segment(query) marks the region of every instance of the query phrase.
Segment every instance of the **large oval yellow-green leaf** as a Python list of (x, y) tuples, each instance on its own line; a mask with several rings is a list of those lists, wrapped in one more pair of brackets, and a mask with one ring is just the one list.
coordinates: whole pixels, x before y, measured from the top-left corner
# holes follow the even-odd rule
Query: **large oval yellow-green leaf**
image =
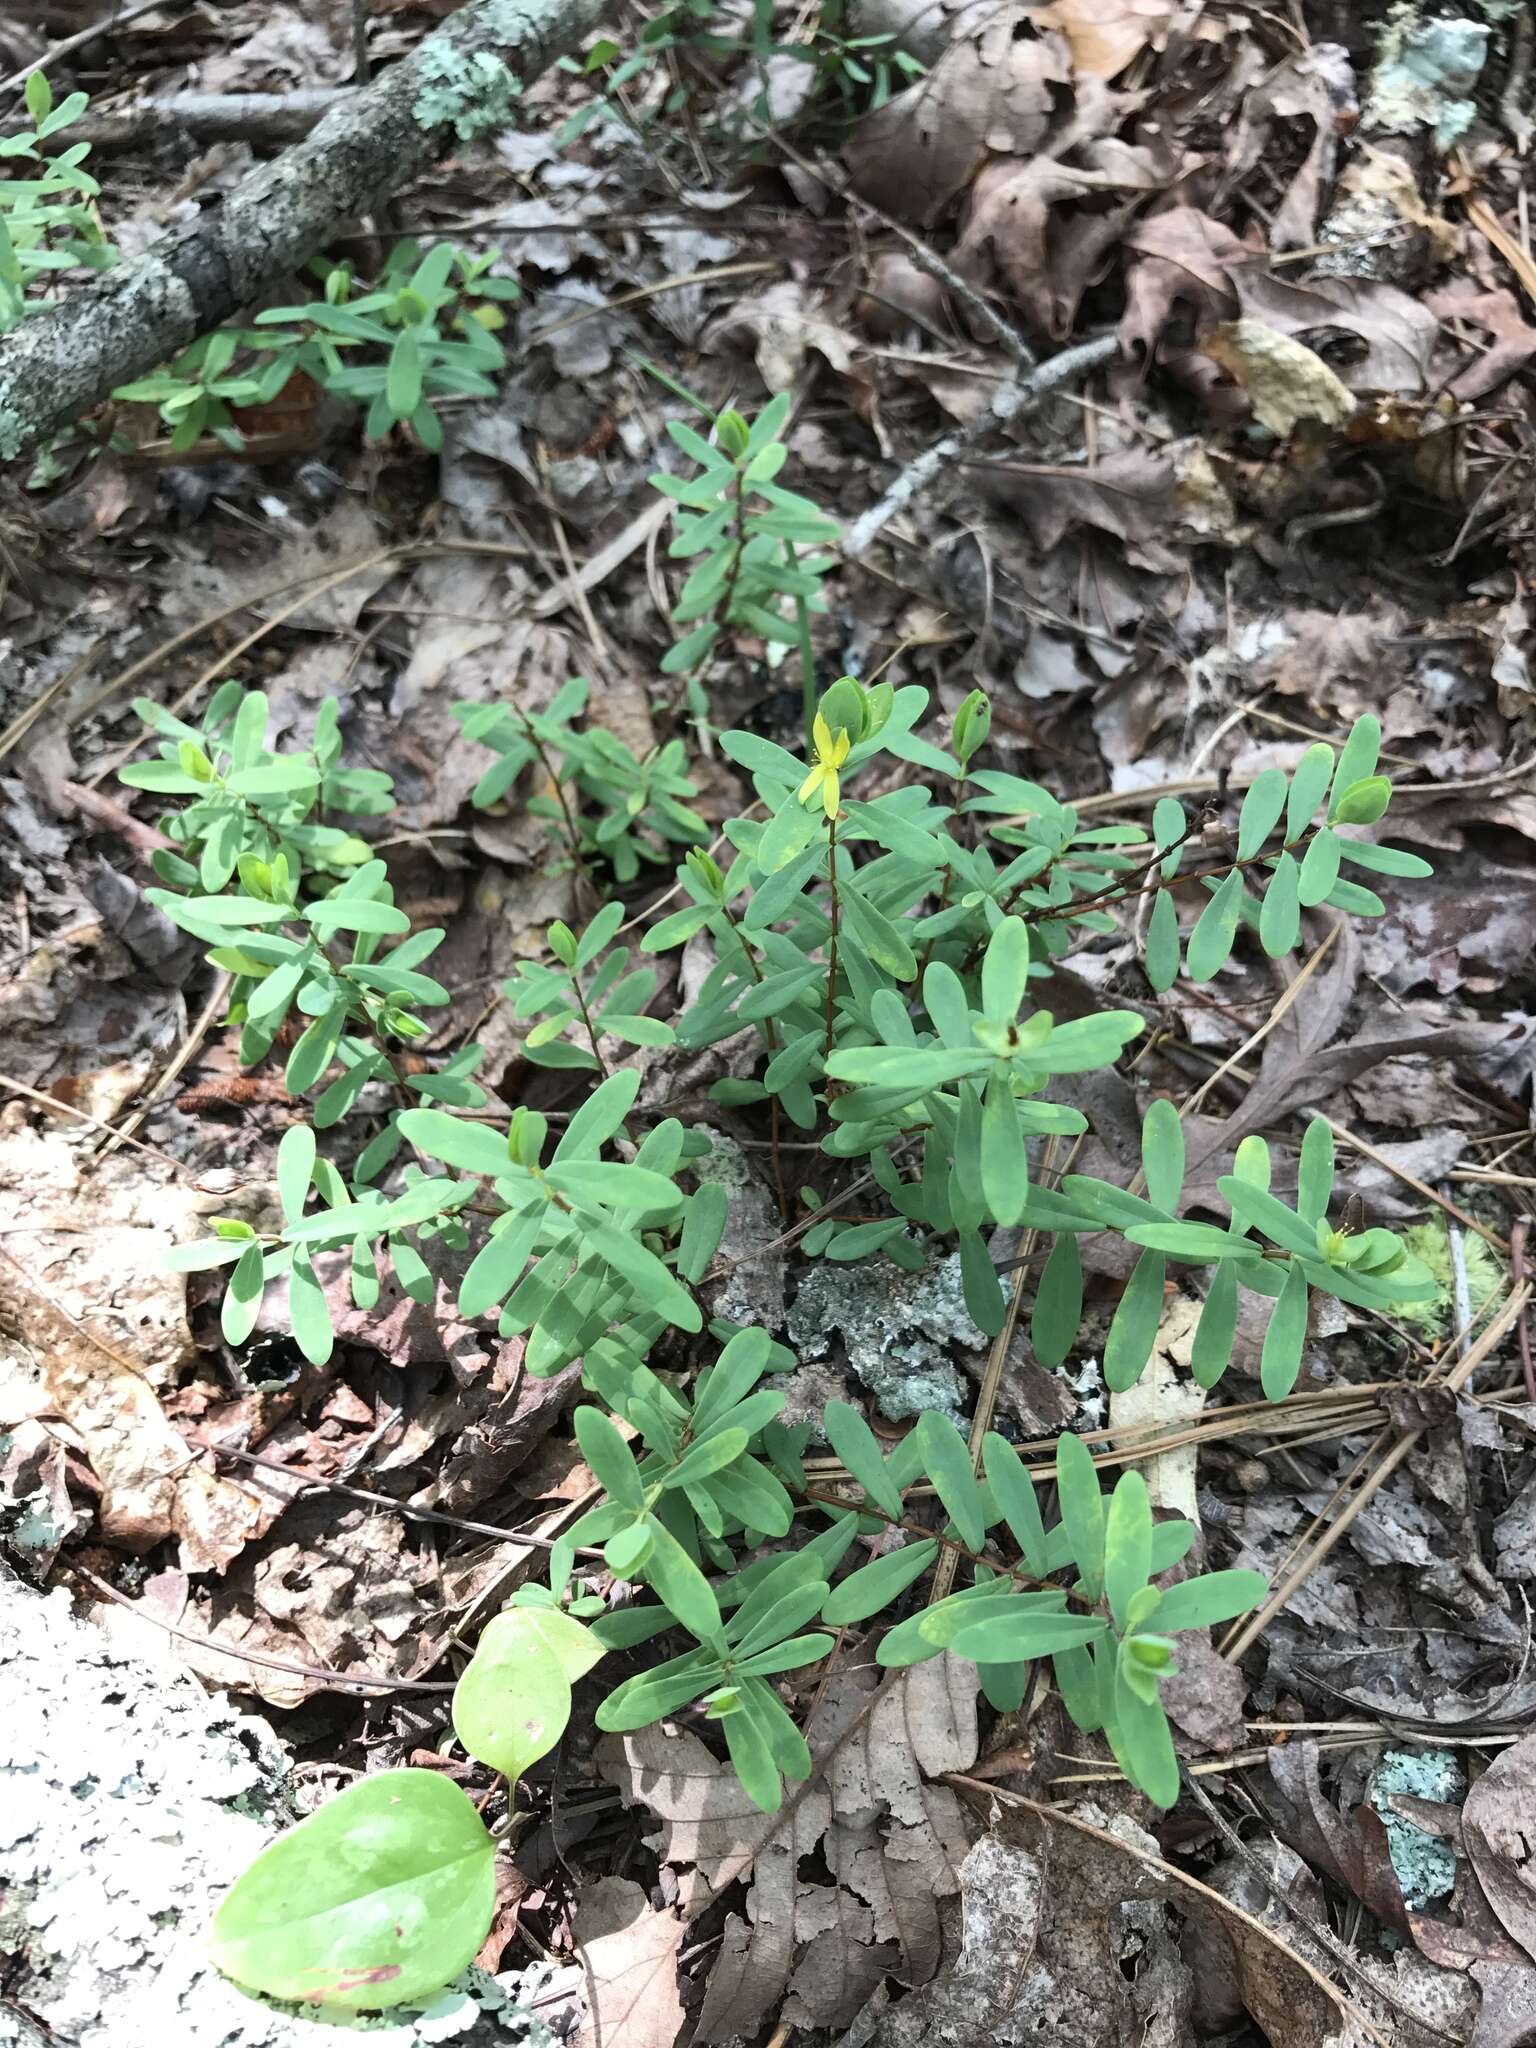
[(272, 1843), (234, 1884), (215, 1914), (207, 1943), (217, 1968), (246, 1989), (350, 2011), (376, 2009), (432, 1994), (470, 1963), (486, 1936), (494, 1910), (494, 1847), (469, 1798), (452, 1780), (434, 1771), (404, 1768), (362, 1779)]
[(555, 1747), (571, 1715), (571, 1683), (597, 1662), (603, 1650), (582, 1625), (558, 1610), (530, 1606), (507, 1609), (485, 1626), (474, 1656), (455, 1689), (452, 1712), (455, 1731), (468, 1753), (515, 1781), (532, 1763)]

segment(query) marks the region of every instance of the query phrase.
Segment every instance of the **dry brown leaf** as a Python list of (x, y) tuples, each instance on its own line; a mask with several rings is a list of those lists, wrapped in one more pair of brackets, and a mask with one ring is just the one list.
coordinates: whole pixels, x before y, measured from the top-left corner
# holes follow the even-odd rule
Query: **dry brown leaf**
[(1536, 1961), (1536, 1736), (1527, 1736), (1499, 1755), (1469, 1792), (1462, 1808), (1463, 1841), (1490, 1905), (1506, 1932)]
[(1003, 4), (975, 29), (956, 36), (924, 79), (858, 123), (844, 151), (851, 182), (861, 196), (899, 217), (931, 224), (971, 182), (990, 155), (1032, 157), (1043, 143), (1057, 107), (1053, 88), (1066, 88), (1072, 77), (1071, 53), (1063, 37), (1032, 38), (1026, 8)]
[(1230, 276), (1244, 317), (1261, 321), (1283, 334), (1301, 338), (1325, 357), (1348, 389), (1354, 393), (1395, 392), (1418, 396), (1430, 388), (1432, 359), (1441, 323), (1428, 306), (1393, 286), (1362, 280), (1319, 276), (1301, 285), (1252, 266), (1251, 262), (1235, 261)]
[(152, 1386), (132, 1359), (66, 1312), (9, 1253), (0, 1247), (0, 1322), (22, 1337), (33, 1367), (18, 1363), (0, 1421), (50, 1416), (64, 1422), (102, 1488), (98, 1525), (104, 1538), (136, 1554), (173, 1535), (178, 1539), (180, 1566), (189, 1573), (223, 1569), (271, 1518), (253, 1492), (198, 1463), (169, 1420)]
[[(791, 2026), (846, 2027), (885, 1975), (912, 1986), (927, 1981), (940, 1960), (939, 1901), (954, 1894), (971, 1833), (963, 1808), (949, 1787), (928, 1781), (940, 1772), (968, 1769), (977, 1754), (975, 1670), (947, 1656), (905, 1670), (866, 1714), (879, 1674), (870, 1669), (834, 1674), (806, 1730), (814, 1754), (823, 1755), (851, 1728), (825, 1772), (776, 1827), (751, 1806), (730, 1769), (687, 1732), (660, 1726), (599, 1742), (598, 1765), (629, 1802), (644, 1802), (664, 1823), (654, 1842), (663, 1861), (682, 1866), (681, 1896), (696, 1901), (753, 1871), (745, 1918), (731, 1914), (709, 1982), (697, 2037), (706, 2043), (757, 2031), (765, 2014), (778, 2008)], [(800, 1862), (819, 1850), (834, 1880), (829, 1884), (802, 1881)]]
[(1127, 255), (1126, 308), (1120, 324), (1121, 341), (1132, 356), (1150, 362), (1162, 330), (1177, 304), (1192, 305), (1203, 320), (1226, 319), (1238, 310), (1230, 272), (1253, 254), (1229, 228), (1190, 205), (1177, 205), (1136, 224), (1124, 237)]
[(1477, 292), (1466, 278), (1436, 294), (1428, 295), (1423, 303), (1443, 321), (1464, 320), (1492, 335), (1492, 346), (1475, 356), (1448, 387), (1452, 396), (1466, 404), (1488, 395), (1536, 356), (1536, 329), (1526, 323), (1515, 295), (1506, 289)]
[(1030, 9), (1034, 19), (1043, 27), (1059, 30), (1069, 41), (1076, 71), (1108, 80), (1123, 72), (1146, 47), (1161, 48), (1175, 9), (1175, 0), (1050, 0), (1050, 4)]
[(1413, 1939), (1411, 1920), (1391, 1858), (1384, 1821), (1372, 1806), (1360, 1805), (1349, 1820), (1324, 1796), (1319, 1777), (1317, 1742), (1306, 1740), (1272, 1748), (1269, 1753), (1270, 1774), (1288, 1808), (1277, 1820), (1278, 1832), (1300, 1853), (1346, 1886), (1377, 1918), (1405, 1939)]
[(1339, 137), (1349, 129), (1356, 113), (1354, 73), (1346, 50), (1338, 44), (1322, 43), (1295, 54), (1270, 71), (1247, 93), (1226, 157), (1226, 174), (1230, 188), (1244, 180), (1266, 153), (1277, 120), (1310, 119), (1314, 132), (1308, 152), (1273, 216), (1269, 245), (1276, 252), (1314, 244), (1322, 190), (1330, 183)]
[(588, 2013), (575, 2039), (576, 2048), (671, 2048), (684, 2018), (677, 1982), (677, 1953), (685, 1927), (673, 1913), (653, 1910), (642, 1887), (624, 1878), (606, 1877), (579, 1893), (576, 1904), (575, 1933), (587, 1996)]
[(1203, 339), (1203, 350), (1231, 374), (1247, 393), (1258, 423), (1283, 440), (1304, 420), (1337, 427), (1352, 418), (1358, 402), (1326, 363), (1309, 348), (1255, 319), (1240, 319), (1215, 328)]

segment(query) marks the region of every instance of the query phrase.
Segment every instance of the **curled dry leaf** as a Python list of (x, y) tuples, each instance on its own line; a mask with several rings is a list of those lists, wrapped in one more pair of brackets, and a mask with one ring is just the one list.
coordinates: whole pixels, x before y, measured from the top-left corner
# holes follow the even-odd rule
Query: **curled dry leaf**
[(179, 1540), (179, 1562), (186, 1571), (223, 1570), (270, 1518), (251, 1489), (218, 1476), (192, 1456), (140, 1369), (126, 1354), (68, 1314), (31, 1279), (19, 1262), (0, 1248), (0, 1322), (24, 1333), (36, 1378), (18, 1369), (9, 1397), (24, 1405), (10, 1417), (53, 1415), (67, 1425), (102, 1489), (98, 1526), (104, 1539), (138, 1555), (172, 1535)]
[(1427, 305), (1395, 287), (1368, 280), (1321, 277), (1300, 284), (1253, 266), (1250, 261), (1233, 266), (1230, 279), (1243, 317), (1259, 320), (1281, 333), (1302, 339), (1326, 357), (1348, 389), (1356, 393), (1395, 392), (1418, 397), (1431, 388), (1431, 363), (1441, 323)]
[(1320, 1784), (1317, 1742), (1303, 1741), (1270, 1748), (1270, 1774), (1288, 1808), (1277, 1821), (1279, 1834), (1312, 1863), (1337, 1879), (1388, 1927), (1407, 1940), (1414, 1938), (1410, 1918), (1391, 1858), (1385, 1826), (1378, 1812), (1363, 1804), (1349, 1820), (1327, 1799)]
[(1341, 426), (1355, 414), (1357, 401), (1331, 368), (1311, 349), (1259, 321), (1245, 318), (1218, 326), (1203, 339), (1203, 350), (1231, 374), (1247, 393), (1258, 423), (1283, 440), (1302, 422), (1316, 422), (1328, 427)]
[(685, 1927), (672, 1912), (653, 1910), (642, 1887), (624, 1878), (608, 1877), (581, 1891), (576, 1902), (575, 1932), (588, 2006), (587, 2016), (576, 2037), (576, 2048), (671, 2048), (684, 2018), (677, 1982), (677, 1953)]
[[(697, 2039), (710, 2043), (757, 2031), (765, 2014), (778, 2008), (791, 2025), (827, 2028), (848, 2026), (884, 1975), (913, 1986), (929, 1980), (940, 1958), (939, 1903), (954, 1893), (971, 1834), (964, 1811), (951, 1789), (929, 1781), (941, 1772), (967, 1769), (978, 1753), (974, 1670), (946, 1655), (902, 1672), (869, 1707), (877, 1675), (870, 1670), (835, 1673), (806, 1729), (813, 1755), (825, 1756), (846, 1731), (848, 1738), (831, 1756), (823, 1779), (790, 1800), (779, 1822), (765, 1824), (729, 1769), (690, 1734), (659, 1726), (599, 1742), (597, 1763), (628, 1802), (645, 1803), (664, 1823), (655, 1845), (663, 1860), (683, 1867), (682, 1896), (695, 1904), (753, 1870), (746, 1918), (731, 1914), (706, 1993)], [(799, 1864), (820, 1851), (833, 1883), (802, 1882)]]
[(1468, 1794), (1462, 1808), (1463, 1841), (1489, 1903), (1506, 1932), (1536, 1961), (1536, 1736), (1527, 1736), (1498, 1756)]

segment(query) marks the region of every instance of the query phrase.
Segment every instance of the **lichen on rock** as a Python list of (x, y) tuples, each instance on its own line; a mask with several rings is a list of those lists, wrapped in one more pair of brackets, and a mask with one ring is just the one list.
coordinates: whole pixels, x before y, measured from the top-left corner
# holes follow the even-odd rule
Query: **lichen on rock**
[(959, 1423), (963, 1414), (963, 1381), (951, 1357), (953, 1349), (978, 1350), (987, 1342), (965, 1309), (959, 1257), (955, 1253), (933, 1262), (921, 1273), (909, 1274), (884, 1260), (870, 1259), (853, 1266), (826, 1262), (814, 1268), (803, 1281), (787, 1319), (791, 1343), (803, 1358), (825, 1357), (835, 1336), (841, 1339), (851, 1367), (887, 1418), (901, 1421), (937, 1409)]

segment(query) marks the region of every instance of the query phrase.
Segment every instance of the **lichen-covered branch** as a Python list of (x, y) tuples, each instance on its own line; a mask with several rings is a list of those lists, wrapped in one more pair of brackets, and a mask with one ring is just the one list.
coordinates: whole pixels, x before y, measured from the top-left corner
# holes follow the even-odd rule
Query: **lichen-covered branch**
[(327, 113), (307, 138), (244, 180), (216, 212), (22, 323), (0, 343), (0, 459), (14, 458), (100, 403), (116, 386), (170, 359), (196, 337), (257, 300), (303, 263), (341, 223), (369, 212), (454, 146), (507, 123), (521, 85), (575, 45), (602, 13), (602, 0), (473, 0), (406, 58)]

